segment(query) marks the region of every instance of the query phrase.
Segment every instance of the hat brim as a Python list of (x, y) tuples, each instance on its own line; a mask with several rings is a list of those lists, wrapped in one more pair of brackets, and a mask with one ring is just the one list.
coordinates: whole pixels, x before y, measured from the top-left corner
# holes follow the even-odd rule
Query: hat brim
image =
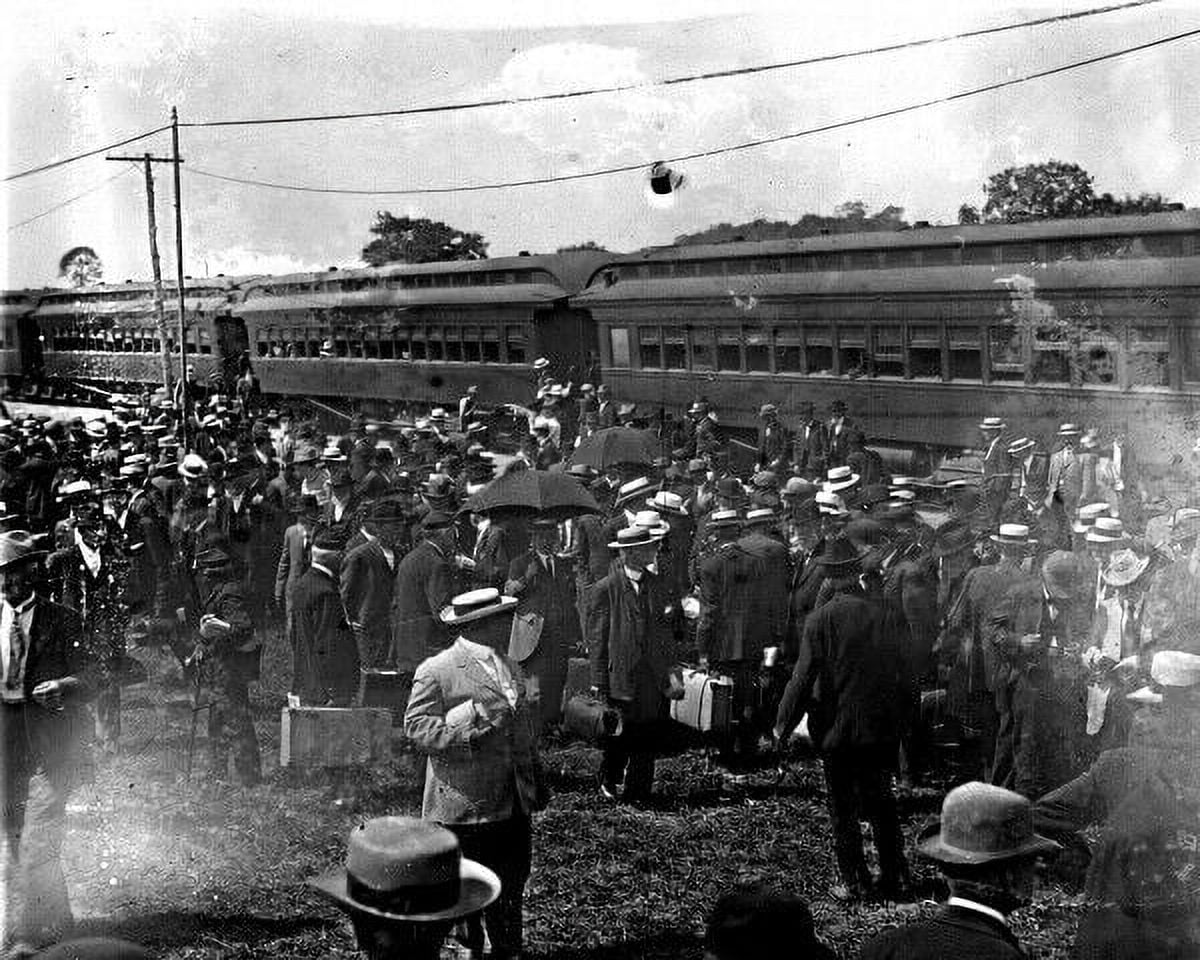
[(647, 498), (645, 502), (647, 506), (661, 513), (668, 513), (680, 516), (687, 516), (689, 515), (685, 507), (674, 508), (667, 505), (655, 502), (653, 498)]
[(614, 505), (620, 505), (643, 496), (646, 492), (654, 489), (654, 485), (647, 485), (647, 486), (634, 491), (629, 492), (624, 495), (618, 494), (614, 501)]
[(1023, 547), (1027, 547), (1035, 545), (1037, 541), (1031, 538), (1019, 539), (1003, 538), (996, 534), (990, 534), (989, 539), (994, 543), (1001, 546)]
[(493, 871), (479, 863), (463, 857), (460, 867), (460, 892), (458, 900), (453, 906), (432, 913), (400, 914), (391, 913), (360, 903), (351, 896), (348, 889), (348, 878), (344, 867), (331, 871), (309, 883), (317, 892), (348, 912), (384, 920), (423, 923), (458, 919), (480, 912), (496, 900), (500, 892), (500, 881)]
[(824, 485), (825, 489), (830, 492), (837, 492), (853, 486), (859, 482), (860, 478), (859, 474), (852, 474), (849, 479), (837, 481), (826, 481)]
[[(0, 562), (0, 572), (21, 564), (31, 562), (42, 562), (48, 555), (48, 551), (43, 549), (34, 549), (5, 561)], [(10, 516), (18, 516), (16, 515), (9, 515), (1, 518), (0, 519), (9, 519)]]
[(993, 852), (981, 852), (965, 850), (944, 844), (939, 834), (931, 837), (917, 845), (917, 853), (936, 862), (960, 865), (979, 865), (1001, 861), (1029, 858), (1056, 852), (1061, 849), (1060, 844), (1048, 838), (1035, 834), (1021, 846), (1009, 850)]
[(626, 549), (639, 546), (646, 546), (652, 543), (657, 543), (665, 537), (668, 531), (668, 528), (647, 528), (648, 539), (632, 543), (622, 543), (618, 541), (613, 541), (606, 544), (610, 550)]
[(498, 603), (472, 610), (461, 615), (455, 615), (453, 607), (447, 607), (439, 617), (443, 623), (449, 626), (457, 625), (486, 618), (490, 616), (505, 612), (510, 612), (518, 603), (518, 598), (507, 596), (501, 596)]

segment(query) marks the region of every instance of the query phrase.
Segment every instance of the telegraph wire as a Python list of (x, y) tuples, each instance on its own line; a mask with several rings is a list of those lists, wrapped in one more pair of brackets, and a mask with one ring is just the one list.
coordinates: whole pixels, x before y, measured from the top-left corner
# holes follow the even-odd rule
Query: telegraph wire
[(121, 170), (97, 184), (82, 192), (60, 202), (33, 216), (7, 227), (7, 231), (10, 232), (41, 219), (101, 189), (120, 177), (132, 172), (137, 169), (133, 164)]
[[(892, 117), (1067, 72), (1200, 35), (1199, 28), (1074, 62), (947, 95), (846, 120), (835, 121), (806, 129), (685, 154), (657, 159), (667, 163), (678, 163), (746, 150)], [(431, 195), (476, 192), (581, 180), (646, 169), (650, 161), (634, 163), (571, 174), (511, 181), (453, 186), (394, 189), (366, 189), (306, 186), (231, 176), (195, 168), (186, 168), (189, 174), (232, 183), (295, 192), (322, 194), (385, 196)]]
[(171, 129), (170, 123), (122, 140), (60, 160), (52, 162), (3, 177), (0, 182), (8, 182), (53, 169), (132, 143)]
[(872, 48), (821, 55), (802, 59), (754, 66), (726, 69), (665, 79), (546, 94), (387, 110), (296, 116), (184, 122), (179, 126), (195, 128), (284, 124), (422, 115), (568, 99), (741, 76), (921, 47), (1026, 28), (1074, 20), (1154, 4), (1161, 0), (1133, 0), (1127, 2), (1015, 23), (891, 44)]

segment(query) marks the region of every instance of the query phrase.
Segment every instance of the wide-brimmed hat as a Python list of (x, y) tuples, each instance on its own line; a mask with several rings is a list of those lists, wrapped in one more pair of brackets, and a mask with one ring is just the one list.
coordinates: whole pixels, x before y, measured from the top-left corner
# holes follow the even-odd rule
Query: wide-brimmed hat
[(815, 495), (815, 502), (819, 511), (822, 515), (843, 517), (849, 514), (841, 497), (827, 489), (819, 489)]
[(346, 865), (310, 882), (316, 890), (350, 913), (405, 922), (431, 922), (453, 920), (480, 912), (498, 898), (501, 886), (495, 873), (477, 862), (462, 857), (458, 840), (452, 832), (430, 821), (404, 817), (382, 817), (362, 823), (350, 833)]
[(817, 564), (835, 573), (840, 572), (850, 572), (861, 568), (861, 558), (859, 552), (848, 538), (839, 536), (830, 539), (826, 544), (824, 553), (816, 559)]
[(918, 844), (918, 851), (925, 857), (943, 863), (959, 865), (978, 865), (1007, 860), (1031, 858), (1059, 850), (1059, 844), (1034, 832), (1032, 806), (1029, 800), (1015, 792), (989, 784), (971, 782), (955, 788), (946, 795), (942, 807), (939, 833)]
[(669, 525), (664, 522), (660, 514), (655, 510), (642, 510), (635, 513), (631, 526), (642, 527), (655, 531), (663, 537), (670, 531)]
[(1126, 542), (1130, 539), (1120, 519), (1101, 515), (1097, 517), (1086, 535), (1086, 543), (1094, 545), (1112, 545)]
[(1002, 417), (985, 417), (979, 424), (979, 429), (989, 431), (1001, 431), (1006, 428), (1007, 424)]
[(1080, 506), (1077, 510), (1077, 516), (1072, 526), (1074, 532), (1078, 534), (1086, 534), (1095, 523), (1098, 517), (1108, 514), (1112, 507), (1106, 502), (1095, 502)]
[(838, 466), (828, 470), (826, 480), (824, 484), (825, 489), (830, 492), (835, 492), (852, 487), (859, 482), (860, 476), (852, 471), (849, 466)]
[(745, 516), (744, 525), (748, 527), (753, 526), (770, 525), (778, 521), (778, 516), (772, 508), (768, 507), (760, 507), (748, 511)]
[(1150, 564), (1150, 557), (1139, 557), (1132, 549), (1123, 549), (1115, 552), (1110, 556), (1107, 566), (1101, 571), (1101, 575), (1105, 582), (1113, 586), (1121, 587), (1132, 583), (1142, 575)]
[(1031, 545), (1034, 541), (1030, 538), (1030, 530), (1027, 525), (1010, 523), (1008, 524), (1000, 524), (996, 533), (990, 535), (991, 541), (1001, 546), (1024, 547)]
[(1020, 456), (1035, 446), (1035, 441), (1028, 437), (1021, 437), (1008, 444), (1007, 449), (1007, 453), (1011, 456)]
[(25, 530), (12, 530), (0, 534), (0, 571), (25, 562), (40, 562), (46, 555), (46, 551), (38, 546), (38, 541), (33, 534)]
[(518, 603), (517, 598), (503, 595), (495, 588), (483, 588), (463, 593), (452, 598), (451, 605), (441, 611), (440, 618), (446, 625), (455, 625), (482, 619), (489, 616), (511, 611)]
[(1151, 664), (1150, 674), (1153, 681), (1160, 686), (1166, 687), (1187, 688), (1200, 684), (1200, 656), (1188, 652), (1173, 650), (1160, 650), (1154, 654)]
[(198, 455), (193, 453), (185, 454), (185, 456), (178, 466), (178, 471), (180, 476), (191, 479), (197, 479), (205, 476), (208, 472), (208, 465), (206, 461)]
[(625, 549), (657, 543), (662, 540), (665, 534), (661, 528), (653, 528), (634, 525), (618, 531), (616, 540), (607, 543), (608, 549)]
[(547, 369), (550, 365), (550, 361), (544, 357), (539, 357), (534, 360), (532, 365), (535, 369), (540, 370)]
[(688, 512), (683, 499), (680, 495), (671, 491), (660, 490), (653, 497), (646, 500), (646, 505), (658, 512), (682, 516), (687, 516)]
[(903, 487), (899, 488), (889, 488), (889, 499), (892, 501), (902, 501), (908, 503), (913, 503), (916, 499), (916, 494), (913, 490)]
[(622, 484), (618, 489), (615, 501), (617, 506), (636, 498), (643, 498), (650, 492), (657, 489), (657, 485), (648, 476), (642, 476)]
[(107, 428), (104, 420), (91, 420), (85, 426), (85, 431), (88, 436), (94, 439), (104, 439), (107, 435)]
[(1077, 437), (1082, 433), (1081, 428), (1076, 424), (1067, 422), (1060, 425), (1057, 432), (1057, 436), (1062, 437)]

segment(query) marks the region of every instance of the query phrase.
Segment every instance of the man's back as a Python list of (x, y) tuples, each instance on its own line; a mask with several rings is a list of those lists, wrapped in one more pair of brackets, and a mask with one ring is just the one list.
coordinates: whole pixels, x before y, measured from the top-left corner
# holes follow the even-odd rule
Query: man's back
[(1001, 922), (978, 911), (958, 906), (945, 905), (932, 917), (885, 931), (864, 944), (859, 954), (859, 960), (948, 960), (952, 958), (969, 958), (973, 960), (1014, 960), (1025, 956), (1011, 931)]

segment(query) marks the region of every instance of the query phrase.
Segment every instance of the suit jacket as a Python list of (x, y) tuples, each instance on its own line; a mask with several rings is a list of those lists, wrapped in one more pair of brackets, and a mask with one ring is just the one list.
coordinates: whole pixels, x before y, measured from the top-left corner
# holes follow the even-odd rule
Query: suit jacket
[(792, 446), (793, 462), (803, 476), (823, 476), (826, 469), (828, 442), (828, 427), (819, 420), (813, 420), (799, 426), (794, 434)]
[(1045, 502), (1048, 506), (1056, 496), (1073, 512), (1078, 503), (1082, 490), (1082, 469), (1079, 457), (1073, 450), (1063, 448), (1056, 451), (1050, 456), (1047, 477), (1047, 490)]
[(974, 960), (1016, 960), (1026, 957), (1011, 930), (1005, 925), (977, 911), (957, 906), (944, 905), (934, 917), (887, 930), (866, 942), (859, 953), (859, 960), (944, 960), (948, 958), (970, 958)]
[(785, 546), (759, 534), (750, 534), (735, 542), (723, 543), (699, 565), (699, 587), (701, 613), (697, 628), (696, 642), (699, 653), (715, 661), (760, 661), (765, 647), (781, 644), (786, 623), (788, 574)]
[(411, 672), (424, 660), (445, 649), (449, 641), (438, 614), (449, 604), (455, 592), (453, 568), (435, 545), (424, 540), (403, 558), (397, 568), (391, 615), (393, 654), (398, 669)]
[(306, 705), (323, 705), (330, 701), (340, 705), (347, 705), (359, 685), (359, 661), (357, 647), (346, 617), (336, 581), (323, 570), (311, 566), (298, 583), (294, 600), (294, 668), (293, 689)]
[[(340, 574), (340, 593), (345, 611), (355, 635), (363, 639), (368, 647), (378, 652), (382, 658), (380, 662), (362, 663), (363, 667), (382, 667), (391, 647), (390, 614), (396, 578), (378, 541), (368, 541), (350, 550), (343, 559)], [(396, 553), (393, 560), (398, 565), (400, 558)]]
[(769, 466), (780, 460), (785, 460), (789, 458), (791, 451), (791, 440), (787, 428), (777, 419), (764, 424), (760, 431), (758, 449), (757, 462), (764, 466)]
[[(535, 713), (520, 666), (504, 656), (500, 657), (511, 673), (517, 696), (516, 708), (511, 707), (500, 686), (460, 640), (447, 649), (421, 663), (416, 670), (404, 721), (405, 735), (427, 758), (422, 817), (448, 825), (498, 821), (544, 809), (548, 796), (535, 743)], [(495, 727), (470, 706), (476, 703), (485, 717), (502, 717)]]
[(779, 706), (776, 726), (790, 733), (806, 711), (809, 715), (809, 729), (814, 745), (825, 751), (895, 744), (910, 685), (906, 660), (900, 654), (900, 625), (895, 621), (894, 606), (868, 596), (860, 588), (842, 590), (808, 616), (802, 637), (798, 659)]
[(1044, 503), (1047, 495), (1050, 464), (1050, 455), (1040, 448), (1035, 448), (1029, 453), (1028, 464), (1024, 456), (1013, 464), (1013, 492), (1017, 495), (1023, 495), (1032, 504), (1036, 506)]
[(857, 425), (847, 417), (843, 421), (839, 430), (832, 422), (825, 424), (826, 436), (826, 467), (846, 465), (846, 457), (849, 451), (848, 437), (851, 432), (857, 429)]
[[(537, 650), (521, 664), (527, 673), (538, 678), (542, 723), (553, 723), (561, 713), (562, 689), (566, 674), (568, 657), (582, 646), (582, 631), (576, 603), (576, 583), (570, 561), (555, 557), (553, 576), (533, 551), (527, 551), (515, 557), (510, 565), (505, 593), (519, 597), (518, 613), (537, 613), (545, 618)], [(531, 565), (537, 566), (531, 578), (528, 574)]]
[(596, 429), (606, 429), (616, 426), (616, 404), (610, 400), (605, 400), (598, 405), (596, 415)]
[(505, 529), (493, 521), (477, 538), (472, 556), (475, 563), (473, 578), (476, 586), (501, 588), (507, 574), (509, 561), (505, 540)]
[(297, 523), (288, 527), (285, 532), (282, 547), (278, 561), (274, 592), (276, 601), (286, 603), (286, 613), (288, 624), (292, 622), (296, 588), (301, 578), (308, 568), (310, 561), (310, 541), (304, 527)]

